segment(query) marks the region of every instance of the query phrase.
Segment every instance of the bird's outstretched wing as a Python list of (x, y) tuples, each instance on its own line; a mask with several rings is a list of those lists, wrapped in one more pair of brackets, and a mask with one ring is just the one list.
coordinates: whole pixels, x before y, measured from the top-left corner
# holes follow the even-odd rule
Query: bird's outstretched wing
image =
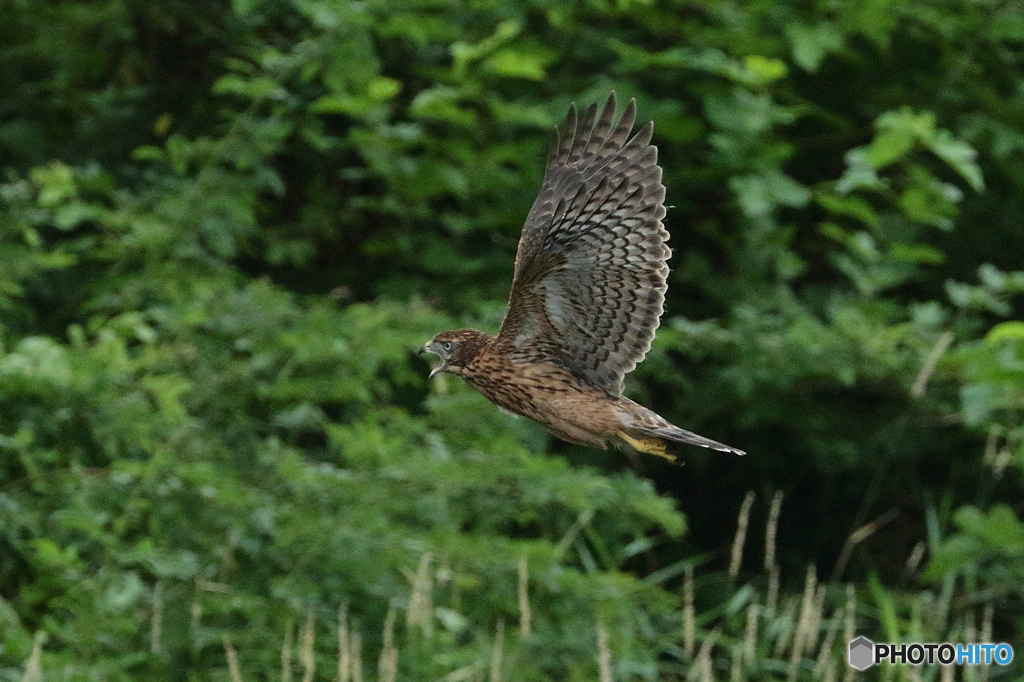
[(572, 105), (549, 157), (542, 188), (524, 224), (518, 248), (509, 307), (497, 340), (510, 353), (532, 360), (557, 361), (583, 380), (614, 395), (621, 394), (623, 376), (645, 357), (658, 326), (667, 285), (668, 234), (663, 225), (665, 192), (655, 146), (650, 144), (654, 124), (649, 123), (630, 138), (637, 113), (632, 99), (616, 123), (616, 105), (614, 92), (598, 115), (594, 104), (580, 118)]

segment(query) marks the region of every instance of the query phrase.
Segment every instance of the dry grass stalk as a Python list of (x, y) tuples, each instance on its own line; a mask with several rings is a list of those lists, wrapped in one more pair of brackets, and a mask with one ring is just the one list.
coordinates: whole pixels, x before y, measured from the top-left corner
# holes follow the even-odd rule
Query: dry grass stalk
[(773, 564), (769, 570), (768, 581), (768, 589), (765, 607), (765, 618), (768, 623), (774, 620), (778, 597), (780, 582), (780, 569), (777, 564)]
[(996, 480), (999, 480), (1012, 459), (1012, 453), (1010, 445), (1005, 445), (998, 453), (995, 458), (992, 465), (993, 475)]
[(499, 619), (496, 628), (495, 640), (492, 649), (489, 682), (501, 682), (501, 673), (503, 657), (504, 635), (505, 625), (503, 619)]
[(912, 577), (917, 571), (925, 555), (927, 548), (927, 544), (922, 541), (916, 544), (906, 562), (904, 572), (904, 577), (908, 579)]
[(704, 640), (698, 652), (694, 663), (687, 675), (688, 680), (697, 677), (703, 682), (714, 682), (711, 654), (714, 646), (720, 634), (720, 630), (716, 629), (710, 633), (708, 637)]
[(714, 682), (712, 661), (709, 653), (702, 648), (698, 655), (696, 664), (700, 682)]
[(911, 395), (915, 398), (922, 398), (927, 388), (928, 381), (934, 372), (938, 362), (954, 340), (954, 336), (952, 332), (947, 331), (940, 336), (926, 358), (913, 383), (911, 390)]
[(773, 651), (773, 657), (780, 658), (790, 646), (791, 636), (795, 636), (798, 615), (799, 601), (796, 597), (786, 599), (784, 610), (780, 613), (779, 618), (781, 625), (779, 633)]
[(804, 649), (809, 652), (815, 648), (819, 637), (827, 593), (826, 585), (819, 584), (816, 593), (809, 621), (806, 628), (805, 633)]
[[(855, 599), (856, 595), (856, 591), (853, 584), (847, 584), (846, 588), (847, 598), (845, 609), (844, 632), (842, 642), (848, 642), (853, 640), (856, 636), (856, 603)], [(844, 667), (843, 682), (850, 682), (854, 681), (856, 670), (851, 666), (848, 665)]]
[(229, 675), (230, 682), (242, 682), (237, 653), (229, 637), (225, 635), (222, 638), (222, 642), (225, 652), (227, 660)]
[(955, 678), (955, 666), (940, 666), (940, 682), (954, 682)]
[(688, 654), (692, 656), (694, 652), (695, 642), (695, 624), (694, 591), (693, 566), (690, 564), (686, 564), (684, 572), (684, 597), (683, 620), (683, 635), (684, 649)]
[(289, 619), (286, 624), (284, 637), (281, 654), (281, 678), (282, 682), (291, 682), (292, 676), (292, 655), (294, 636), (294, 619)]
[(613, 682), (611, 663), (611, 657), (608, 632), (604, 624), (600, 621), (597, 622), (597, 638), (598, 656), (599, 678), (600, 682)]
[(229, 584), (201, 579), (197, 579), (195, 582), (196, 589), (200, 591), (206, 591), (227, 594), (231, 593), (232, 589)]
[(485, 666), (481, 659), (455, 670), (442, 677), (439, 682), (475, 682), (484, 679), (478, 675)]
[(982, 464), (991, 467), (995, 460), (999, 437), (1001, 433), (1001, 427), (996, 424), (991, 424), (987, 436), (983, 455)]
[(394, 641), (394, 634), (396, 615), (396, 607), (392, 604), (389, 608), (385, 621), (383, 635), (383, 643), (378, 665), (378, 682), (395, 682), (397, 675), (398, 651)]
[(312, 605), (307, 610), (304, 628), (303, 628), (300, 657), (303, 667), (303, 675), (302, 682), (312, 682), (314, 677), (316, 664), (314, 651), (315, 637), (315, 619)]
[(193, 630), (197, 629), (200, 625), (203, 614), (203, 608), (200, 602), (196, 601), (193, 601), (190, 607), (190, 628)]
[(834, 676), (834, 666), (831, 665), (834, 642), (839, 623), (844, 620), (845, 607), (840, 607), (838, 611), (834, 614), (828, 626), (826, 634), (820, 647), (812, 675), (816, 678), (822, 679), (831, 672)]
[(743, 549), (745, 542), (751, 509), (754, 501), (755, 495), (753, 491), (748, 491), (741, 506), (738, 518), (737, 527), (732, 548), (728, 573), (731, 578), (735, 578), (738, 574), (742, 560)]
[(526, 637), (530, 636), (532, 615), (529, 598), (529, 580), (528, 561), (526, 555), (522, 555), (519, 559), (518, 566), (518, 590), (519, 624), (520, 632), (521, 636)]
[(807, 571), (804, 590), (801, 598), (799, 615), (795, 630), (788, 673), (788, 680), (795, 681), (805, 649), (806, 643), (809, 638), (808, 628), (814, 618), (813, 614), (816, 597), (816, 573), (813, 565), (809, 565)]
[(781, 506), (783, 498), (783, 491), (777, 491), (774, 495), (771, 504), (766, 529), (764, 566), (765, 570), (771, 572), (775, 566), (776, 538), (778, 522), (781, 510)]
[(730, 678), (730, 682), (742, 682), (743, 655), (743, 648), (741, 644), (737, 644), (732, 649), (731, 655)]
[(157, 581), (154, 587), (152, 601), (153, 606), (150, 623), (150, 652), (153, 654), (160, 654), (162, 650), (161, 642), (162, 638), (163, 604), (163, 585), (162, 581)]
[(348, 627), (347, 601), (339, 606), (338, 615), (338, 661), (337, 665), (339, 682), (349, 682), (351, 675), (351, 651)]
[(42, 682), (41, 657), (43, 645), (43, 636), (40, 631), (35, 637), (30, 655), (26, 663), (25, 670), (20, 682)]
[(576, 539), (581, 530), (592, 520), (594, 513), (593, 509), (584, 509), (577, 517), (574, 522), (559, 541), (556, 545), (553, 553), (556, 561), (560, 561), (563, 556)]
[(357, 629), (353, 629), (350, 640), (351, 654), (351, 673), (351, 682), (363, 682), (363, 672), (362, 649), (361, 634)]
[(438, 584), (449, 582), (451, 582), (453, 575), (451, 556), (448, 554), (442, 554), (439, 560), (437, 569), (435, 575), (435, 579)]
[(701, 648), (698, 652), (698, 656), (702, 655), (709, 655), (717, 643), (717, 641), (721, 634), (721, 628), (716, 628), (715, 630), (711, 631), (702, 643)]
[(838, 559), (832, 575), (833, 580), (838, 580), (844, 571), (852, 555), (852, 551), (858, 544), (872, 535), (880, 528), (895, 519), (898, 515), (898, 510), (894, 508), (888, 511), (871, 522), (853, 531), (847, 539)]
[(760, 606), (757, 593), (755, 592), (747, 609), (745, 630), (743, 644), (744, 658), (749, 665), (756, 660), (756, 646), (758, 634), (758, 625)]
[(430, 636), (432, 627), (432, 581), (430, 573), (430, 566), (433, 554), (426, 552), (421, 556), (417, 570), (412, 580), (412, 591), (406, 617), (406, 625), (410, 628), (419, 626), (425, 636)]

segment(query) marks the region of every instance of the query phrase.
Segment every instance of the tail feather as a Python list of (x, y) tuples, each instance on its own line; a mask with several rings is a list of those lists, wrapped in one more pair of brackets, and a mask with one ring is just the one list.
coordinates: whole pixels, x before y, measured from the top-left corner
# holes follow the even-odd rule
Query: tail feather
[(680, 428), (674, 425), (653, 411), (625, 398), (620, 398), (620, 404), (624, 409), (620, 416), (625, 426), (625, 433), (634, 438), (646, 438), (663, 439), (695, 445), (719, 451), (733, 453), (739, 455), (746, 455), (745, 451), (733, 447)]
[(730, 452), (741, 456), (747, 453), (739, 449), (699, 435), (674, 426), (670, 425), (666, 428), (653, 429), (645, 433), (666, 439), (695, 445), (724, 452)]

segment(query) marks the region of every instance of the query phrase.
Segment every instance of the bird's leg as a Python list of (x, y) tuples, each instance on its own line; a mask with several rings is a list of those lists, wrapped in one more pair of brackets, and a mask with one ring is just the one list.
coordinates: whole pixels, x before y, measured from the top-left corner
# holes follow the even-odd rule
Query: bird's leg
[(671, 462), (676, 461), (676, 456), (667, 452), (665, 442), (657, 438), (633, 438), (622, 431), (618, 431), (618, 436), (625, 442), (638, 451), (650, 454), (664, 458)]

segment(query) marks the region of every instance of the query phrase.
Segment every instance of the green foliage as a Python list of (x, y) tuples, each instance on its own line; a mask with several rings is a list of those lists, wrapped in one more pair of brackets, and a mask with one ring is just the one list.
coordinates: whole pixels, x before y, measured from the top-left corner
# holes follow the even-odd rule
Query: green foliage
[(972, 573), (982, 573), (986, 582), (1003, 592), (1010, 593), (1018, 590), (1024, 579), (1024, 525), (1007, 505), (997, 505), (986, 514), (971, 506), (960, 508), (955, 515), (955, 522), (960, 532), (951, 536), (938, 547), (925, 575), (926, 579), (938, 580), (949, 574), (966, 570)]
[(962, 367), (964, 382), (961, 388), (962, 410), (965, 422), (970, 426), (996, 429), (1012, 443), (1020, 443), (1024, 437), (1024, 323), (1017, 321), (999, 323), (989, 331), (982, 341), (966, 344), (958, 350), (954, 358)]
[[(226, 679), (232, 650), (247, 677), (272, 678), (290, 636), (297, 656), (315, 655), (320, 677), (333, 665), (337, 608), (345, 602), (372, 672), (390, 609), (398, 620), (401, 679), (479, 679), (493, 656), (498, 621), (505, 622), (507, 667), (524, 679), (596, 679), (599, 629), (608, 631), (616, 679), (679, 679), (706, 665), (698, 649), (680, 649), (682, 601), (676, 589), (688, 565), (699, 564), (696, 635), (723, 676), (755, 604), (763, 637), (744, 646), (743, 673), (755, 679), (819, 676), (843, 648), (838, 638), (815, 659), (791, 640), (802, 610), (798, 577), (809, 563), (847, 566), (816, 596), (823, 634), (854, 616), (857, 633), (904, 638), (968, 637), (980, 607), (1002, 641), (1024, 634), (1020, 545), (1024, 462), (1023, 167), (1020, 13), (997, 3), (746, 3), (723, 0), (695, 7), (643, 2), (564, 4), (486, 0), (466, 5), (408, 2), (105, 0), (7, 3), (0, 7), (0, 485), (0, 679), (21, 679), (28, 663), (71, 679)], [(689, 450), (682, 470), (640, 460), (644, 476), (627, 471), (629, 459), (555, 443), (533, 424), (509, 419), (455, 380), (430, 382), (415, 350), (436, 331), (464, 324), (496, 329), (507, 294), (518, 231), (542, 178), (544, 149), (569, 102), (601, 101), (613, 89), (655, 121), (675, 255), (665, 323), (629, 390), (673, 421), (751, 452), (741, 461)], [(739, 498), (750, 490), (790, 492), (779, 528), (783, 583), (769, 618), (764, 575), (722, 573)], [(518, 570), (526, 557), (534, 631), (522, 635)], [(900, 521), (862, 536), (870, 521), (894, 508)], [(424, 626), (415, 590), (434, 598)], [(852, 606), (839, 578), (863, 583)], [(310, 613), (309, 646), (294, 632)], [(913, 586), (928, 551), (923, 587)]]

